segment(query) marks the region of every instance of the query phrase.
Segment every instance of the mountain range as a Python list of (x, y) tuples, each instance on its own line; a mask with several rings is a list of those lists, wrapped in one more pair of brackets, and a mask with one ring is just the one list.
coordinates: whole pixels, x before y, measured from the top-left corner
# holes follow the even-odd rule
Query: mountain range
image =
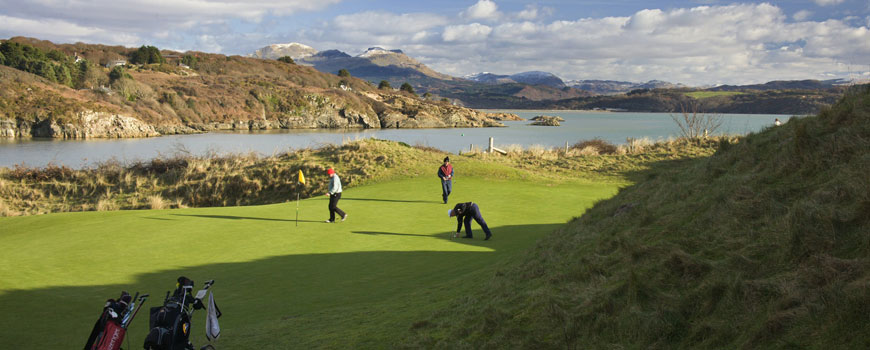
[[(250, 57), (273, 59), (288, 55), (301, 65), (310, 66), (322, 72), (335, 74), (341, 69), (347, 70), (351, 75), (376, 85), (385, 80), (395, 87), (408, 82), (418, 93), (449, 99), (455, 104), (476, 108), (569, 108), (624, 109), (635, 111), (672, 112), (682, 104), (694, 101), (699, 103), (704, 102), (717, 111), (722, 112), (734, 110), (753, 113), (813, 113), (823, 105), (830, 103), (844, 82), (840, 80), (827, 80), (779, 81), (743, 86), (725, 85), (713, 87), (690, 87), (682, 84), (658, 80), (639, 82), (608, 80), (564, 80), (551, 72), (531, 71), (512, 74), (485, 72), (456, 77), (438, 72), (397, 49), (390, 50), (374, 46), (354, 56), (338, 50), (317, 51), (311, 47), (300, 43), (271, 44), (252, 53)], [(710, 91), (705, 95), (692, 95), (692, 91)], [(811, 96), (798, 104), (794, 101), (801, 96)]]

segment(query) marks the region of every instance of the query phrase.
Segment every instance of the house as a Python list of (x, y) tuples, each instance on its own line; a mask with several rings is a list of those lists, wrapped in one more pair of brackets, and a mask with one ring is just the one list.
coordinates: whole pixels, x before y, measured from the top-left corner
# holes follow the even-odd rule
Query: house
[(117, 59), (119, 60), (110, 60), (106, 65), (107, 68), (112, 68), (116, 66), (123, 66), (127, 64), (127, 61), (122, 59)]

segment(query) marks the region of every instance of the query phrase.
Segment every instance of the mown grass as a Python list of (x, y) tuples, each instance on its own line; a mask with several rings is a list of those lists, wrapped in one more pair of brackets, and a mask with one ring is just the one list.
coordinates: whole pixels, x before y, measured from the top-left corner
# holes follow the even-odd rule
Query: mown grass
[[(466, 159), (456, 159), (458, 174), (450, 202), (476, 201), (495, 235), (492, 241), (482, 241), (482, 232), (475, 226), (477, 240), (449, 239), (457, 221), (446, 216), (447, 205), (441, 204), (440, 185), (431, 166), (420, 170), (420, 175), (346, 189), (339, 205), (350, 214), (346, 222), (325, 225), (327, 201), (323, 196), (302, 200), (298, 226), (295, 222), (296, 202), (256, 206), (66, 213), (0, 218), (0, 335), (5, 347), (12, 349), (68, 348), (84, 341), (105, 300), (122, 290), (148, 292), (152, 297), (146, 306), (156, 306), (180, 274), (199, 282), (214, 278), (216, 298), (223, 312), (220, 349), (394, 348), (413, 323), (458, 297), (476, 291), (478, 280), (491, 274), (494, 267), (528, 247), (597, 200), (615, 194), (618, 184), (565, 179), (558, 181), (533, 176), (519, 177), (500, 165)], [(141, 313), (129, 331), (130, 348), (140, 347), (147, 330), (147, 313)], [(194, 319), (195, 343), (202, 345), (203, 314)], [(499, 176), (479, 176), (473, 174), (503, 174)]]
[(732, 142), (721, 143), (717, 152), (709, 158), (663, 161), (633, 175), (638, 181), (542, 240), (523, 257), (494, 271), (479, 287), (489, 293), (465, 296), (418, 322), (427, 326), (412, 329), (403, 344), (409, 348), (478, 349), (524, 348), (613, 349), (696, 349), (700, 348), (853, 349), (870, 347), (870, 325), (865, 321), (870, 309), (870, 191), (870, 156), (870, 91), (865, 88), (848, 93), (838, 104), (815, 117), (793, 118), (787, 123)]

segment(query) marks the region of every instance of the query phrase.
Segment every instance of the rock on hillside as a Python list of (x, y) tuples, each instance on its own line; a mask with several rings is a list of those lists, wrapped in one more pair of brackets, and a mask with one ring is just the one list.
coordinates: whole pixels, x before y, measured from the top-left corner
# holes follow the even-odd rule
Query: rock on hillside
[(275, 59), (286, 56), (289, 56), (295, 60), (297, 60), (317, 54), (317, 50), (309, 46), (299, 43), (295, 43), (277, 44), (273, 44), (262, 48), (249, 55), (248, 57), (268, 59)]

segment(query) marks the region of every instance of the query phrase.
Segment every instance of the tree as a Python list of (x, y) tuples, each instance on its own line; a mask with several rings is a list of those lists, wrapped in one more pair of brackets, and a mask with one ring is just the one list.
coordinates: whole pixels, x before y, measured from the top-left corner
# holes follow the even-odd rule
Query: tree
[(379, 83), (378, 88), (378, 89), (387, 90), (392, 88), (389, 82), (385, 80), (383, 80)]
[(425, 99), (429, 99), (432, 95), (431, 93), (427, 92), (426, 93), (425, 92), (423, 96)]
[(196, 69), (198, 64), (198, 58), (195, 56), (190, 55), (186, 55), (182, 57), (181, 62), (183, 64), (193, 69)]
[(415, 92), (413, 88), (409, 83), (406, 82), (402, 84), (400, 88), (400, 91), (404, 91), (413, 94), (415, 94)]
[(290, 64), (295, 64), (295, 61), (289, 56), (283, 56), (277, 59), (277, 61), (278, 61)]
[(130, 60), (132, 63), (141, 64), (164, 63), (165, 61), (160, 53), (159, 49), (153, 46), (147, 46), (143, 45), (136, 51), (131, 55)]
[(698, 103), (692, 103), (688, 105), (681, 104), (681, 111), (680, 115), (675, 115), (671, 114), (671, 117), (680, 129), (681, 136), (688, 139), (697, 139), (706, 138), (709, 134), (713, 134), (722, 124), (723, 120), (721, 115), (710, 114), (699, 112), (699, 108)]
[(338, 76), (343, 77), (349, 77), (352, 75), (345, 69), (340, 69), (338, 72)]
[(123, 67), (121, 66), (116, 66), (110, 71), (109, 76), (110, 82), (114, 82), (117, 80), (124, 78), (128, 78), (132, 79), (132, 76), (125, 72)]

